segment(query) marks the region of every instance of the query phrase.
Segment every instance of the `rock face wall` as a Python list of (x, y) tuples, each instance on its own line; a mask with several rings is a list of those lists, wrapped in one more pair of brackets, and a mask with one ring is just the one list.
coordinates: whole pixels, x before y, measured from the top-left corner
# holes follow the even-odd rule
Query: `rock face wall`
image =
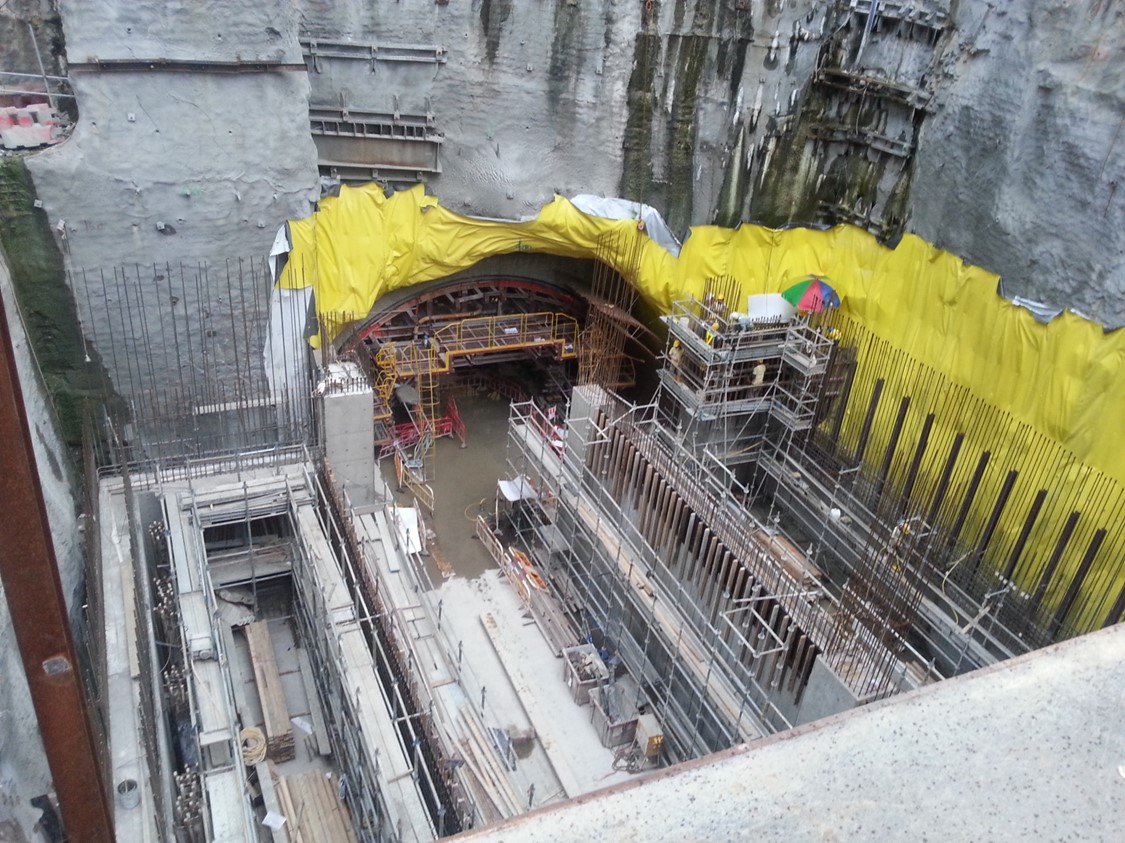
[[(458, 3), (403, 2), (395, 5), (300, 0), (302, 37), (378, 47), (422, 43), (442, 47), (446, 61), (435, 65), (325, 58), (310, 76), (313, 104), (421, 116), (442, 139), (441, 173), (425, 179), (446, 204), (469, 213), (513, 217), (532, 212), (554, 191), (617, 194), (655, 204), (680, 231), (689, 224), (751, 220), (769, 224), (854, 222), (887, 236), (909, 229), (1004, 276), (1004, 291), (1073, 307), (1109, 325), (1125, 322), (1122, 205), (1116, 187), (1121, 177), (1123, 8), (1109, 0), (961, 3), (940, 0), (879, 4), (869, 33), (862, 35), (871, 4), (817, 0), (565, 0), (538, 4), (493, 0)], [(866, 97), (825, 99), (825, 86), (811, 83), (834, 38), (845, 43), (844, 62), (920, 92), (924, 108), (914, 115), (910, 103), (887, 107)], [(922, 21), (940, 21), (940, 35), (930, 38)], [(843, 23), (859, 28), (842, 38)]]
[(910, 228), (923, 237), (1001, 275), (1006, 295), (1023, 295), (1078, 310), (1110, 327), (1125, 324), (1125, 198), (1120, 187), (1125, 180), (1125, 5), (1111, 0), (1042, 0), (1030, 4), (997, 1), (955, 3), (952, 42), (935, 83), (936, 110), (920, 138)]
[[(869, 5), (806, 0), (587, 0), (376, 3), (275, 0), (263, 4), (119, 2), (99, 6), (62, 0), (70, 63), (133, 59), (302, 62), (314, 41), (322, 52), (307, 75), (295, 70), (243, 74), (81, 71), (72, 74), (83, 115), (72, 141), (31, 161), (40, 197), (64, 233), (72, 267), (261, 254), (281, 220), (306, 213), (318, 189), (307, 107), (376, 113), (423, 121), (436, 146), (440, 171), (422, 175), (447, 205), (468, 213), (509, 218), (532, 214), (553, 192), (618, 194), (655, 204), (681, 232), (688, 224), (746, 219), (773, 224), (851, 220), (891, 237), (902, 226), (1005, 276), (1005, 291), (1072, 306), (1111, 325), (1123, 321), (1123, 207), (1116, 190), (1121, 176), (1122, 8), (1107, 0), (1026, 4), (933, 2), (914, 4), (948, 16), (939, 45), (889, 26), (896, 3), (883, 2), (860, 63), (927, 92), (926, 120), (827, 100), (811, 79), (848, 14), (861, 28)], [(824, 139), (824, 123), (855, 126), (911, 148), (904, 164), (850, 138)], [(422, 61), (401, 47), (433, 46), (441, 60)], [(806, 132), (809, 122), (821, 123), (819, 137)], [(855, 31), (847, 45), (853, 55), (860, 37)], [(333, 44), (352, 57), (331, 56)]]
[(556, 191), (570, 195), (589, 190), (616, 193), (621, 171), (623, 107), (641, 4), (595, 0), (534, 3), (494, 0), (440, 4), (421, 2), (397, 4), (299, 0), (304, 40), (390, 49), (409, 44), (433, 45), (442, 51), (441, 62), (323, 58), (310, 75), (313, 105), (432, 119), (432, 133), (441, 139), (441, 174), (428, 179), (431, 188), (450, 208), (466, 213), (511, 218), (534, 214)]
[(561, 0), (547, 3), (477, 0), (471, 2), (378, 4), (300, 0), (303, 40), (391, 50), (400, 45), (425, 44), (440, 47), (445, 59), (439, 63), (321, 58), (310, 75), (314, 105), (426, 117), (442, 140), (441, 173), (426, 180), (446, 206), (468, 213), (512, 218), (534, 213), (553, 193), (623, 195), (662, 207), (674, 228), (711, 221), (741, 124), (755, 107), (766, 115), (785, 106), (806, 77), (815, 51), (807, 48), (791, 61), (782, 60), (782, 50), (799, 20), (824, 18), (812, 0), (767, 3), (744, 0)]
[[(43, 69), (49, 76), (65, 75), (64, 52), (60, 18), (55, 0), (10, 0), (0, 6), (0, 70), (34, 75), (40, 73), (39, 60), (43, 61)], [(42, 82), (17, 77), (0, 78), (0, 87), (43, 91)]]
[[(308, 106), (375, 112), (427, 120), (442, 172), (423, 176), (448, 206), (470, 213), (511, 218), (533, 213), (553, 192), (619, 194), (656, 204), (681, 231), (688, 224), (749, 219), (771, 224), (851, 220), (862, 224), (872, 198), (880, 215), (1004, 276), (1006, 291), (1075, 307), (1111, 325), (1125, 320), (1120, 148), (1123, 110), (1122, 7), (1109, 0), (1048, 0), (1039, 4), (919, 2), (948, 15), (947, 31), (933, 55), (908, 56), (905, 39), (877, 19), (866, 48), (866, 62), (931, 94), (926, 121), (887, 128), (892, 141), (905, 134), (915, 150), (908, 168), (870, 167), (855, 156), (829, 172), (834, 153), (818, 169), (791, 134), (792, 122), (824, 106), (811, 82), (821, 52), (850, 4), (811, 0), (595, 0), (362, 3), (355, 0), (274, 0), (264, 3), (84, 3), (62, 0), (69, 61), (140, 59), (302, 62), (301, 41), (350, 45), (352, 58), (320, 58), (307, 76), (296, 70), (247, 74), (74, 72), (83, 117), (71, 142), (31, 161), (38, 190), (53, 220), (63, 220), (72, 266), (223, 257), (264, 251), (278, 222), (305, 213), (316, 190), (315, 151), (308, 134)], [(418, 61), (391, 54), (409, 44), (438, 47), (442, 61)], [(834, 215), (819, 212), (836, 187), (854, 201)]]
[[(869, 66), (928, 92), (928, 114), (921, 122), (829, 101), (811, 83), (842, 9), (870, 10), (870, 0), (450, 0), (264, 0), (255, 3), (226, 0), (59, 0), (81, 118), (70, 141), (27, 161), (70, 268), (222, 259), (265, 253), (283, 220), (305, 215), (319, 196), (317, 151), (310, 133), (309, 106), (418, 118), (439, 151), (440, 173), (425, 175), (429, 186), (451, 209), (509, 219), (533, 213), (555, 192), (621, 195), (655, 204), (679, 231), (692, 224), (750, 219), (776, 224), (846, 219), (908, 229), (1003, 276), (1005, 291), (1073, 307), (1109, 325), (1125, 323), (1125, 212), (1119, 186), (1125, 175), (1125, 5), (1114, 0), (1071, 0), (881, 3), (884, 8), (927, 5), (949, 16), (941, 41), (920, 52), (893, 32), (873, 25), (864, 48)], [(46, 773), (38, 746), (15, 652), (0, 650), (0, 713), (0, 812), (7, 793), (41, 791)], [(79, 581), (64, 453), (50, 444), (47, 405), (30, 390), (28, 396), (67, 582)], [(260, 62), (299, 65), (306, 61), (301, 41), (343, 45), (346, 58), (323, 58), (307, 73), (293, 67), (235, 71), (82, 68), (98, 61)], [(836, 137), (834, 151), (807, 129), (813, 117), (910, 143), (909, 166), (874, 168), (870, 150), (834, 166), (845, 148), (869, 149), (871, 141)], [(49, 25), (56, 5), (48, 0), (17, 0), (0, 8), (0, 68), (26, 72), (32, 54), (13, 46), (27, 19)], [(177, 296), (153, 287), (142, 300), (164, 309), (151, 324), (173, 320)], [(105, 338), (122, 333), (123, 322), (86, 326)], [(186, 326), (197, 338), (208, 330), (198, 323)], [(46, 27), (41, 43), (61, 44)]]

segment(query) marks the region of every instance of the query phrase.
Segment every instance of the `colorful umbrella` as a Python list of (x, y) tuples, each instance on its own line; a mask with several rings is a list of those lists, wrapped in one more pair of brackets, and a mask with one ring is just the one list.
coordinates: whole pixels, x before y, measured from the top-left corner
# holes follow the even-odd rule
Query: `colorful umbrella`
[(815, 275), (811, 275), (785, 290), (781, 295), (796, 308), (801, 311), (810, 313), (817, 312), (840, 305), (840, 297), (828, 283), (826, 279)]

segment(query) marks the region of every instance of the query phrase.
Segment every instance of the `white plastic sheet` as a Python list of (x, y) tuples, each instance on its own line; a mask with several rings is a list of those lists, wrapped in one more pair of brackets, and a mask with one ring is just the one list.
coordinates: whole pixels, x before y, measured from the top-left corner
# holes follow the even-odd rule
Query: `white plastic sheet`
[(608, 219), (623, 220), (621, 219), (643, 220), (648, 237), (676, 257), (680, 254), (681, 244), (669, 228), (658, 211), (650, 206), (621, 198), (603, 197), (587, 194), (580, 194), (570, 199), (571, 203), (579, 210), (589, 215)]

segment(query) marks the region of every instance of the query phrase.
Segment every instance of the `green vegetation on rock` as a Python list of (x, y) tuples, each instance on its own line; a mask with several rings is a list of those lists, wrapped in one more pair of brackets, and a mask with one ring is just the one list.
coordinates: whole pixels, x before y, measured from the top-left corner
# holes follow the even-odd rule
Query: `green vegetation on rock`
[(73, 296), (66, 281), (62, 256), (56, 244), (45, 211), (33, 207), (36, 197), (32, 181), (22, 156), (0, 158), (0, 247), (10, 270), (17, 299), (44, 382), (58, 415), (60, 434), (69, 445), (80, 445), (82, 418), (90, 401), (102, 403), (109, 397), (108, 382), (99, 361), (92, 352), (88, 361)]

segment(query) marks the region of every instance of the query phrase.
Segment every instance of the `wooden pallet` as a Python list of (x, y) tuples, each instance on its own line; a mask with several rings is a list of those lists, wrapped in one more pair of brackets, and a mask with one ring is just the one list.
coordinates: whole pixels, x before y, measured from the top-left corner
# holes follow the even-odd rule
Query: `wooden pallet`
[(267, 739), (267, 756), (277, 763), (295, 758), (295, 746), (292, 725), (285, 699), (272, 642), (267, 623), (260, 621), (248, 625), (244, 628), (248, 643), (263, 715), (264, 729)]
[(347, 808), (339, 798), (337, 790), (338, 780), (317, 772), (308, 773), (280, 778), (277, 789), (283, 811), (287, 819), (286, 827), (291, 843), (356, 843), (357, 839)]

